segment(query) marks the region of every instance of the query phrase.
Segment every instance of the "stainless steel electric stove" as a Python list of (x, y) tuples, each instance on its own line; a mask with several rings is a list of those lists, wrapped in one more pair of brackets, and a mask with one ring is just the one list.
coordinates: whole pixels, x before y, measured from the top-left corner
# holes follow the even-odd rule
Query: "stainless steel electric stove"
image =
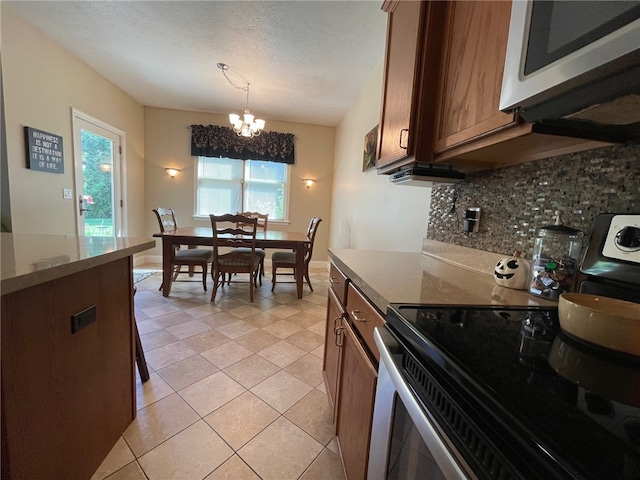
[[(452, 306), (393, 304), (388, 309), (386, 326), (375, 333), (381, 355), (368, 478), (403, 479), (419, 478), (544, 479), (597, 479), (640, 480), (640, 358), (582, 343), (565, 335), (560, 329), (556, 307)], [(612, 215), (598, 217), (585, 259), (583, 291), (640, 302), (640, 215)]]

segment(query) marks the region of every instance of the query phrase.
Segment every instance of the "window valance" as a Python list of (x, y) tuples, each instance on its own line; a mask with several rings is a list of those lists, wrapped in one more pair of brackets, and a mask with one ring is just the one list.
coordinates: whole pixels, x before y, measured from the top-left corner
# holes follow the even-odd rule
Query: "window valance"
[(195, 156), (216, 157), (224, 157), (245, 160), (259, 160), (290, 164), (295, 164), (294, 145), (294, 135), (289, 133), (263, 132), (258, 136), (250, 138), (238, 136), (231, 128), (217, 125), (191, 125), (191, 155)]

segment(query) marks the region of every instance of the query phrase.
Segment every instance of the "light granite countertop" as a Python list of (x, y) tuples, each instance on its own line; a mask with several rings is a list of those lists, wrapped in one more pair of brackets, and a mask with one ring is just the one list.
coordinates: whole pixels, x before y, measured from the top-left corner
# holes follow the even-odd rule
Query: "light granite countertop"
[(400, 252), (342, 249), (330, 249), (329, 256), (333, 262), (377, 307), (384, 315), (389, 303), (413, 303), (439, 305), (496, 305), (529, 306), (552, 306), (558, 304), (531, 295), (525, 290), (514, 290), (496, 284), (493, 275), (493, 268), (502, 255), (426, 240), (422, 252)]
[(117, 260), (154, 247), (155, 240), (145, 238), (109, 237), (91, 237), (56, 235), (0, 233), (1, 264), (0, 293), (3, 295), (59, 278)]

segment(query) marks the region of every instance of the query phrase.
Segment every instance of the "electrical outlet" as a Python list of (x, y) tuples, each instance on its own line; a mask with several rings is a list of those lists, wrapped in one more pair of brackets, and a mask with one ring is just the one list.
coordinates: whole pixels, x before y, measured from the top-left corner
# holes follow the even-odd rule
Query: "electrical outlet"
[(464, 231), (468, 233), (475, 232), (479, 231), (480, 218), (481, 208), (476, 207), (466, 209), (463, 215), (464, 222)]
[(73, 198), (73, 194), (72, 189), (68, 189), (64, 188), (63, 191), (63, 199), (71, 199)]

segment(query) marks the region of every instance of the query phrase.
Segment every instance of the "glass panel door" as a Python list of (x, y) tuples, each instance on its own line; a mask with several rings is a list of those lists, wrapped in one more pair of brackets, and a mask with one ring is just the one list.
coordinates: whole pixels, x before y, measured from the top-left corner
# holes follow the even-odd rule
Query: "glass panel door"
[(120, 136), (116, 133), (83, 118), (74, 116), (74, 133), (76, 196), (77, 208), (76, 212), (78, 235), (91, 237), (93, 236), (122, 236), (120, 194), (121, 187), (120, 174), (121, 170), (120, 161)]

